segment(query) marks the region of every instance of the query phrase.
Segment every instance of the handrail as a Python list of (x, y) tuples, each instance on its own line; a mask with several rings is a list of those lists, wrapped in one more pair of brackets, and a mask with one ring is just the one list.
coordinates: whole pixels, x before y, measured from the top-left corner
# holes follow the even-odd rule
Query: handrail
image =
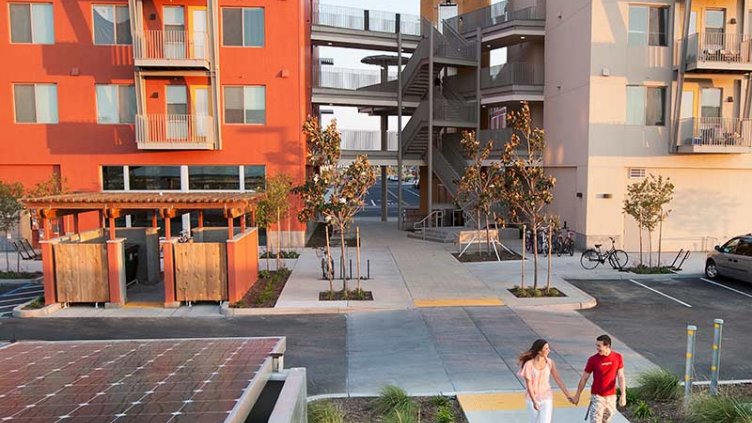
[(369, 69), (360, 69), (342, 68), (331, 66), (318, 66), (313, 68), (312, 74), (314, 87), (321, 88), (330, 88), (354, 90), (364, 87), (390, 81), (397, 79), (397, 72), (388, 72), (387, 81), (381, 81), (382, 75), (380, 71)]
[[(438, 209), (432, 211), (426, 216), (417, 222), (413, 222), (413, 229), (422, 231), (423, 238), (425, 241), (425, 229), (429, 227), (439, 227), (438, 222), (443, 219), (444, 210)], [(431, 222), (432, 217), (434, 220), (434, 225), (432, 226), (426, 225)]]
[(149, 30), (135, 36), (134, 42), (135, 50), (135, 59), (190, 60), (209, 60), (209, 41), (207, 32), (192, 31), (194, 32), (171, 30)]
[(680, 144), (687, 145), (703, 145), (722, 146), (745, 147), (752, 147), (752, 119), (744, 118), (702, 117), (700, 118), (685, 118), (680, 121)]
[(496, 25), (517, 20), (541, 21), (545, 19), (545, 0), (537, 0), (535, 5), (515, 10), (507, 10), (508, 6), (514, 4), (509, 1), (503, 1), (460, 15), (454, 17), (447, 20), (448, 24), (454, 27), (459, 33), (464, 34), (472, 33), (479, 28), (483, 29)]
[[(318, 8), (313, 11), (313, 24), (318, 25), (349, 29), (390, 33), (397, 33), (397, 13), (385, 11), (372, 10), (318, 3)], [(406, 14), (399, 14), (400, 30), (403, 34), (412, 35), (420, 35), (420, 17), (416, 15)]]
[(410, 57), (402, 71), (403, 95), (411, 84), (418, 72), (420, 71), (421, 63), (426, 57), (430, 48), (428, 39), (424, 38), (418, 45), (416, 49)]
[(415, 137), (419, 133), (425, 119), (427, 118), (429, 105), (427, 101), (423, 101), (418, 106), (408, 122), (402, 130), (402, 144), (403, 154), (405, 153)]
[[(688, 64), (693, 64), (699, 62), (745, 63), (752, 63), (752, 39), (744, 34), (728, 33), (714, 33), (702, 32), (698, 33), (690, 34), (687, 39), (687, 59)], [(675, 65), (679, 64), (679, 54), (675, 54)], [(682, 39), (676, 41), (677, 46), (681, 46)]]
[(162, 115), (148, 114), (146, 115), (136, 115), (136, 144), (152, 143), (165, 144), (214, 144), (214, 117), (207, 115)]
[(491, 67), (483, 70), (481, 74), (481, 88), (485, 88), (498, 87), (512, 85), (519, 85), (544, 86), (543, 66), (535, 64), (522, 62), (510, 62)]

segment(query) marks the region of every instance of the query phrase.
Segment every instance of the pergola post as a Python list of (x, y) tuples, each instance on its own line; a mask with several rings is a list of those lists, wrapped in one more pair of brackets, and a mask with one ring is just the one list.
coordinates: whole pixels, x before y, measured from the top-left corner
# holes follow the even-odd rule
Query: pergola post
[(165, 239), (170, 241), (171, 237), (171, 218), (168, 214), (164, 217), (165, 227)]
[(203, 210), (199, 210), (198, 215), (198, 228), (201, 229), (203, 228), (204, 224), (204, 217)]
[(79, 233), (79, 214), (77, 213), (76, 212), (73, 216), (73, 230), (75, 234)]
[(241, 217), (240, 223), (241, 233), (244, 233), (246, 229), (246, 214), (244, 213)]
[(152, 213), (152, 228), (156, 229), (158, 226), (158, 221), (157, 212), (155, 209)]
[(109, 240), (115, 240), (116, 236), (115, 223), (115, 218), (111, 215), (108, 220), (109, 220)]
[(56, 293), (55, 271), (53, 263), (53, 244), (50, 239), (50, 222), (47, 217), (43, 217), (42, 222), (43, 231), (45, 239), (41, 242), (41, 249), (43, 272), (44, 298), (47, 306), (57, 302)]
[(232, 215), (230, 214), (227, 219), (228, 219), (228, 240), (232, 239), (234, 236), (234, 223)]

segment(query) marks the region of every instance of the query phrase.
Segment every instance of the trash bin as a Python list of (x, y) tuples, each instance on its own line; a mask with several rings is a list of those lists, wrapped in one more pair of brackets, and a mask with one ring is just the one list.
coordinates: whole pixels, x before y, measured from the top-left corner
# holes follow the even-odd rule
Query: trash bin
[(139, 244), (125, 244), (124, 251), (125, 249), (125, 265), (126, 283), (133, 281), (137, 278), (138, 263), (139, 253)]

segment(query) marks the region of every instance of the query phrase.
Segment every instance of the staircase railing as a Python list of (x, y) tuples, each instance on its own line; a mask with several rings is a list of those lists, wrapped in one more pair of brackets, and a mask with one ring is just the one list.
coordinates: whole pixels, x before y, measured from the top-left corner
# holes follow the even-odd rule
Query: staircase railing
[[(421, 230), (424, 240), (426, 233), (425, 229), (429, 227), (436, 227), (440, 226), (439, 222), (443, 221), (444, 210), (434, 210), (425, 217), (417, 222), (413, 223), (413, 229), (417, 231), (417, 230)], [(433, 223), (433, 225), (430, 224)]]
[(428, 116), (428, 111), (429, 105), (427, 101), (424, 101), (419, 104), (409, 121), (405, 126), (402, 132), (402, 145), (403, 153), (406, 152), (413, 140), (418, 134)]
[(457, 184), (461, 177), (461, 173), (458, 173), (456, 169), (452, 167), (449, 161), (440, 150), (433, 146), (433, 169), (439, 179), (453, 197), (456, 197), (458, 190)]
[(473, 123), (476, 121), (477, 113), (475, 102), (469, 102), (453, 100), (449, 100), (441, 97), (434, 97), (434, 119), (438, 120)]
[[(424, 38), (418, 45), (402, 71), (403, 94), (412, 83), (419, 72), (422, 65), (422, 61), (428, 56), (430, 47), (428, 38)], [(433, 82), (429, 80), (429, 85)]]
[(442, 51), (440, 55), (443, 57), (447, 57), (467, 60), (472, 61), (477, 61), (477, 52), (476, 45), (467, 41), (460, 33), (447, 22), (443, 20), (442, 25), (443, 34), (437, 30), (436, 33), (441, 45), (445, 45), (449, 48), (445, 51)]

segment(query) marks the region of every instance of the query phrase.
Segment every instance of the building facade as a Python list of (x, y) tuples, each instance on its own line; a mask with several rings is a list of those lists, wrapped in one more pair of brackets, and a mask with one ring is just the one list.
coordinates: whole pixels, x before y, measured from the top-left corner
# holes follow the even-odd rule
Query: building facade
[[(196, 192), (217, 191), (263, 191), (266, 178), (279, 173), (290, 175), (296, 184), (305, 178), (305, 140), (300, 130), (310, 109), (310, 2), (262, 0), (179, 1), (139, 0), (98, 2), (53, 0), (49, 1), (4, 1), (0, 11), (0, 20), (8, 30), (0, 34), (0, 53), (8, 65), (0, 73), (0, 181), (19, 181), (28, 187), (57, 173), (66, 183), (68, 190), (76, 192), (122, 191)], [(289, 245), (303, 245), (306, 226), (297, 222), (294, 211), (276, 230)], [(128, 215), (119, 224), (135, 226), (150, 221), (148, 216)], [(173, 231), (186, 230), (197, 217), (185, 215)], [(97, 225), (97, 216), (82, 217), (81, 225)], [(227, 224), (219, 215), (218, 223)]]

